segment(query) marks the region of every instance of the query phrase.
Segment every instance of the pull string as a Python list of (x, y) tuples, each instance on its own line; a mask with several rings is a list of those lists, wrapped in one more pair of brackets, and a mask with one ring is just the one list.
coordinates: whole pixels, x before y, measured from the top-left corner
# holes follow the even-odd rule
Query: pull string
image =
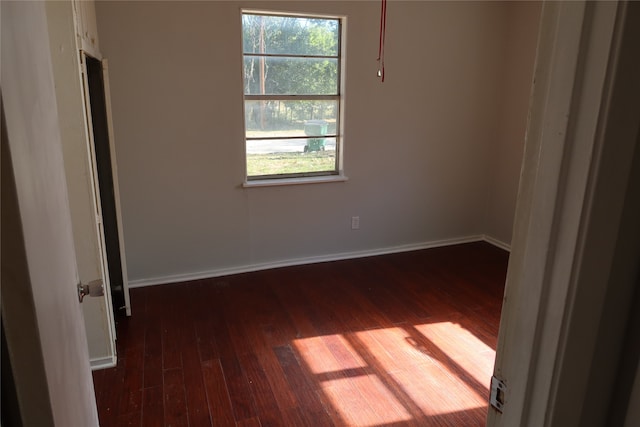
[(385, 69), (384, 65), (384, 61), (386, 30), (387, 1), (388, 0), (381, 0), (380, 32), (379, 41), (379, 49), (377, 61), (378, 61), (378, 69), (377, 76), (381, 78), (381, 82), (384, 82)]

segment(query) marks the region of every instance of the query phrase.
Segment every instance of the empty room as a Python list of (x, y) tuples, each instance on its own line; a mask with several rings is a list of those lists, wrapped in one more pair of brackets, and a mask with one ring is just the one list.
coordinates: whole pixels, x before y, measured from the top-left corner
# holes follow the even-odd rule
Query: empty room
[(640, 7), (624, 2), (239, 1), (74, 1), (3, 2), (2, 197), (2, 325), (3, 425), (120, 426), (363, 426), (634, 425), (633, 399), (639, 396), (637, 291), (639, 241), (637, 192), (639, 179), (637, 61), (633, 61)]
[[(325, 425), (483, 425), (486, 414), (522, 153), (541, 5), (534, 3), (493, 3), (389, 2), (383, 10), (380, 2), (364, 2), (97, 2), (96, 10), (99, 51), (108, 61), (113, 130), (132, 317), (117, 323), (118, 367), (94, 372), (99, 414), (104, 425), (126, 421), (136, 425)], [(303, 162), (330, 160), (318, 169)]]
[(638, 386), (638, 253), (638, 122), (640, 107), (635, 54), (640, 9), (635, 3), (615, 2), (240, 1), (71, 1), (2, 3), (2, 327), (3, 425), (116, 426), (120, 425), (359, 426), (448, 425), (636, 425)]

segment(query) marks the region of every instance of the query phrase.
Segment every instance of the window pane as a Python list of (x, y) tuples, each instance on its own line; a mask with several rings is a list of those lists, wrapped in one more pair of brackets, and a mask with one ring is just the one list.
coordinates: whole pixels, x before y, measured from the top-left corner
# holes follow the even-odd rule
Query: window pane
[(245, 100), (245, 126), (247, 138), (307, 136), (335, 135), (338, 110), (338, 101), (330, 100)]
[(247, 140), (246, 145), (247, 173), (249, 177), (253, 176), (287, 174), (295, 174), (319, 172), (336, 172), (336, 138), (305, 138), (303, 139), (256, 140)]
[[(340, 20), (332, 18), (279, 16), (243, 13), (243, 77), (244, 81), (247, 176), (253, 179), (314, 174), (325, 175), (338, 173), (336, 144), (339, 140), (337, 134), (340, 83), (339, 76)], [(271, 99), (258, 99), (263, 95)]]
[(339, 27), (337, 19), (270, 16), (243, 14), (242, 18), (243, 26), (243, 53), (252, 53), (282, 54), (295, 55), (313, 55), (338, 56), (338, 47)]
[(312, 58), (293, 58), (244, 56), (244, 88), (245, 94), (305, 95), (309, 94), (326, 95), (336, 95), (338, 91), (338, 59)]

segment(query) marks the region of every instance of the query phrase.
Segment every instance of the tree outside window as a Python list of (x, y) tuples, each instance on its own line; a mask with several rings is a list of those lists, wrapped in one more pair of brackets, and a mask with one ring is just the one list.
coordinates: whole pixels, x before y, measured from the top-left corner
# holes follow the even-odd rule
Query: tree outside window
[(341, 21), (337, 18), (274, 15), (261, 13), (242, 13), (244, 99), (247, 175), (248, 180), (297, 177), (339, 174), (340, 131)]

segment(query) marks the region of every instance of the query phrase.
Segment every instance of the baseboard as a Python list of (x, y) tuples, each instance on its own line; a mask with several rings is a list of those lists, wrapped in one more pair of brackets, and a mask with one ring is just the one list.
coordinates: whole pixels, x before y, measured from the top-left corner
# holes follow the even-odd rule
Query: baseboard
[(114, 356), (108, 356), (106, 357), (90, 359), (90, 366), (92, 371), (97, 370), (115, 367), (117, 364), (117, 358)]
[(453, 245), (474, 242), (483, 240), (500, 247), (504, 244), (494, 239), (488, 240), (488, 236), (476, 235), (466, 237), (441, 240), (389, 247), (372, 250), (356, 251), (310, 257), (292, 259), (280, 261), (217, 269), (206, 271), (134, 280), (129, 280), (129, 288), (134, 288), (213, 278), (218, 277), (263, 270), (277, 268), (316, 263), (335, 261), (405, 252)]
[(482, 240), (486, 241), (486, 242), (504, 250), (508, 252), (510, 252), (512, 247), (508, 244), (504, 242), (493, 237), (486, 235), (482, 235)]

